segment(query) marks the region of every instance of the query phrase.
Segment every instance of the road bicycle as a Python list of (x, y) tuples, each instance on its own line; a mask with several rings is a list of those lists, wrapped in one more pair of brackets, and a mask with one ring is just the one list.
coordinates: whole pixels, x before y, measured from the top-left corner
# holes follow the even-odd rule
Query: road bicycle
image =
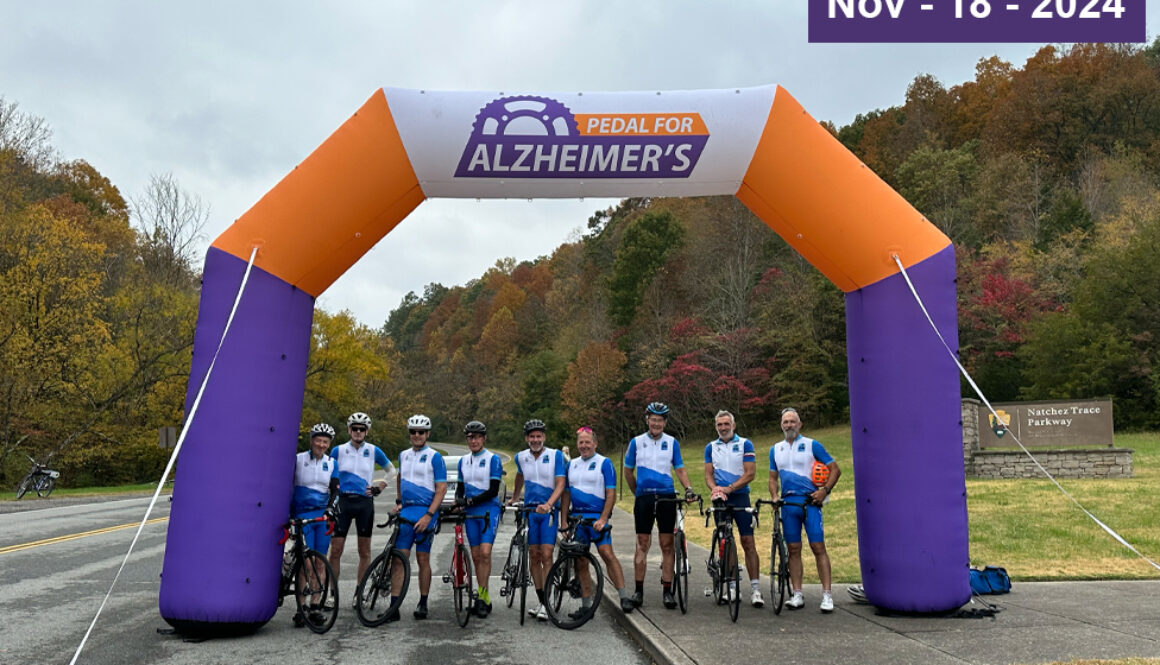
[(673, 586), (677, 601), (682, 614), (687, 613), (689, 595), (688, 594), (688, 576), (690, 569), (686, 537), (684, 529), (684, 510), (685, 506), (694, 502), (699, 504), (699, 512), (704, 513), (702, 497), (698, 494), (691, 497), (661, 497), (657, 499), (657, 503), (671, 502), (677, 505), (677, 517), (674, 529), (674, 573)]
[(773, 524), (772, 529), (770, 563), (770, 594), (775, 614), (781, 614), (790, 584), (789, 579), (788, 550), (782, 531), (781, 510), (784, 505), (797, 505), (787, 504), (781, 500), (768, 500), (760, 499), (756, 501), (756, 506), (767, 505), (771, 507)]
[(442, 576), (443, 582), (452, 584), (454, 608), (457, 622), (460, 627), (466, 627), (471, 617), (477, 596), (474, 587), (473, 567), (470, 550), (466, 541), (464, 525), (468, 519), (490, 520), (490, 512), (479, 515), (466, 515), (458, 506), (440, 507), (440, 529), (445, 521), (454, 525), (454, 541), (451, 559), (447, 573)]
[(35, 490), (39, 497), (46, 497), (51, 494), (60, 475), (59, 471), (50, 469), (45, 465), (39, 463), (31, 457), (26, 455), (34, 466), (19, 483), (16, 490), (16, 499), (21, 499), (29, 490)]
[(291, 540), (284, 553), (278, 600), (278, 606), (282, 605), (284, 598), (289, 595), (295, 595), (297, 612), (294, 619), (296, 625), (304, 625), (314, 632), (321, 634), (327, 632), (333, 625), (337, 616), (339, 600), (337, 582), (326, 556), (306, 546), (303, 527), (309, 524), (326, 521), (328, 517), (324, 515), (313, 518), (293, 518), (283, 526), (283, 536), (279, 544), (285, 545)]
[[(562, 535), (557, 548), (557, 558), (547, 573), (544, 589), (547, 612), (552, 623), (561, 628), (570, 630), (582, 626), (594, 616), (602, 597), (604, 579), (603, 570), (598, 558), (590, 552), (589, 542), (575, 539), (578, 526), (593, 526), (598, 519), (569, 516), (566, 525), (560, 529)], [(602, 533), (611, 530), (611, 524), (606, 524)]]
[(410, 559), (395, 547), (402, 524), (415, 524), (397, 513), (391, 515), (385, 523), (375, 525), (379, 528), (394, 527), (383, 550), (370, 564), (359, 581), (356, 591), (355, 609), (360, 622), (365, 626), (374, 627), (382, 625), (398, 613), (410, 581)]
[(515, 597), (518, 593), (520, 599), (519, 606), (520, 624), (524, 625), (525, 617), (527, 589), (531, 581), (529, 567), (528, 523), (529, 513), (534, 512), (538, 505), (526, 505), (523, 501), (511, 505), (515, 512), (516, 529), (510, 542), (508, 556), (501, 574), (501, 579), (504, 583), (500, 590), (500, 595), (507, 598), (508, 608), (513, 606)]
[(731, 621), (736, 622), (739, 613), (740, 601), (740, 568), (735, 537), (733, 531), (734, 513), (745, 512), (753, 516), (755, 526), (758, 526), (760, 506), (754, 507), (739, 507), (726, 505), (722, 500), (714, 500), (713, 506), (704, 510), (706, 527), (708, 527), (710, 518), (714, 513), (720, 516), (712, 534), (709, 559), (705, 562), (713, 585), (705, 591), (705, 595), (712, 595), (718, 604), (728, 605)]

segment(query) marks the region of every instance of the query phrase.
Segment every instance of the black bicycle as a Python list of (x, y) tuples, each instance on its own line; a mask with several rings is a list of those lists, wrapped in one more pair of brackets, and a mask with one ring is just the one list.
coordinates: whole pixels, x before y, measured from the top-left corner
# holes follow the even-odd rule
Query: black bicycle
[[(546, 577), (544, 591), (547, 612), (551, 621), (558, 627), (570, 630), (582, 626), (595, 615), (602, 596), (604, 579), (603, 570), (598, 558), (589, 551), (589, 542), (576, 540), (576, 532), (579, 526), (593, 526), (598, 519), (569, 516), (567, 524), (560, 529), (562, 535), (557, 548), (558, 554)], [(601, 534), (611, 529), (611, 524), (606, 524)]]
[(38, 496), (43, 498), (49, 496), (55, 487), (56, 482), (60, 475), (59, 471), (50, 469), (29, 456), (27, 457), (34, 466), (19, 483), (16, 490), (16, 499), (21, 499), (29, 490), (35, 490)]
[(283, 528), (282, 544), (293, 541), (284, 554), (278, 602), (278, 606), (282, 605), (284, 598), (289, 595), (295, 595), (297, 611), (294, 618), (295, 625), (308, 627), (312, 631), (319, 634), (327, 632), (333, 625), (337, 617), (339, 600), (337, 582), (326, 556), (306, 546), (303, 525), (326, 521), (328, 517), (324, 515), (313, 518), (292, 518)]
[(740, 567), (733, 530), (734, 514), (738, 512), (750, 513), (753, 517), (755, 526), (758, 526), (760, 506), (754, 507), (739, 507), (726, 505), (722, 500), (715, 500), (713, 506), (704, 510), (706, 528), (713, 513), (721, 515), (712, 534), (709, 558), (706, 563), (712, 583), (711, 590), (706, 590), (706, 595), (712, 595), (717, 603), (728, 605), (731, 621), (736, 622), (739, 613), (740, 601)]
[(396, 513), (391, 515), (387, 522), (377, 525), (378, 528), (394, 527), (382, 552), (372, 561), (359, 581), (357, 586), (355, 607), (358, 618), (363, 625), (370, 627), (380, 626), (389, 620), (392, 614), (398, 612), (410, 582), (410, 566), (408, 558), (395, 547), (402, 523), (415, 524)]
[(686, 537), (684, 530), (684, 509), (686, 505), (695, 502), (699, 504), (699, 512), (703, 513), (703, 501), (699, 494), (692, 497), (661, 497), (657, 499), (657, 503), (672, 502), (677, 505), (677, 517), (674, 529), (674, 574), (673, 585), (678, 604), (682, 614), (687, 613), (689, 595), (688, 590), (688, 576), (690, 569)]
[(518, 593), (520, 600), (519, 606), (520, 624), (524, 625), (525, 619), (527, 589), (530, 582), (528, 531), (528, 515), (536, 509), (537, 505), (526, 505), (523, 501), (511, 505), (515, 512), (516, 529), (510, 542), (508, 556), (501, 574), (503, 585), (500, 589), (500, 595), (507, 598), (508, 608), (513, 606), (515, 597)]
[(782, 532), (781, 509), (786, 503), (781, 500), (770, 500), (758, 499), (756, 505), (767, 505), (771, 507), (773, 524), (772, 529), (770, 563), (770, 594), (775, 614), (781, 614), (790, 584), (789, 580), (788, 549)]

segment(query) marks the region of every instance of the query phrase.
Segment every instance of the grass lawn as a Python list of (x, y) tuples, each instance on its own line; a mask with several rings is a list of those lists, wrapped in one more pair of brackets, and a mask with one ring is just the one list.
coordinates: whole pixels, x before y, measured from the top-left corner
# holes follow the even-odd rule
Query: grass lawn
[[(139, 484), (104, 487), (70, 488), (55, 488), (50, 497), (65, 496), (79, 496), (102, 495), (125, 493), (132, 493), (151, 494), (156, 488), (156, 482), (147, 484)], [(0, 501), (15, 501), (15, 491), (9, 491), (0, 492)], [(38, 498), (34, 490), (28, 492), (20, 501), (36, 501)]]
[[(1123, 579), (1160, 578), (1160, 572), (1115, 541), (1045, 479), (967, 480), (971, 564), (1003, 566), (1016, 580)], [(1160, 433), (1117, 434), (1116, 446), (1133, 449), (1134, 478), (1097, 480), (1060, 479), (1060, 483), (1087, 509), (1155, 562), (1160, 560)], [(853, 467), (849, 426), (807, 431), (805, 435), (819, 440), (835, 458), (844, 472), (825, 510), (826, 539), (835, 582), (854, 583), (860, 580), (853, 485)], [(768, 498), (766, 487), (768, 451), (781, 437), (756, 437), (758, 476), (751, 488), (753, 497)], [(695, 490), (707, 497), (702, 461), (703, 444), (685, 443), (682, 448)], [(711, 531), (695, 513), (686, 514), (686, 530), (694, 541), (707, 546)], [(764, 519), (756, 533), (763, 569), (767, 566), (770, 526)], [(805, 553), (805, 582), (818, 582), (811, 554)], [(626, 491), (617, 505), (631, 512), (632, 499)]]

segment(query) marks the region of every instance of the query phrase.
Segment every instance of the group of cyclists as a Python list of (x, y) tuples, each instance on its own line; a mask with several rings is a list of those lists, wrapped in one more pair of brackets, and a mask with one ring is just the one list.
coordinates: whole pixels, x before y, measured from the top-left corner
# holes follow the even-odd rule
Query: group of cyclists
[[(528, 519), (529, 567), (538, 602), (527, 610), (529, 615), (547, 621), (543, 591), (559, 531), (570, 515), (593, 521), (578, 528), (576, 539), (595, 545), (626, 614), (645, 604), (644, 585), (654, 526), (662, 554), (661, 601), (667, 610), (677, 607), (672, 588), (674, 573), (673, 536), (677, 515), (676, 497), (674, 474), (689, 501), (695, 497), (678, 440), (665, 431), (670, 409), (659, 401), (646, 406), (647, 431), (630, 440), (624, 459), (625, 481), (634, 494), (635, 550), (633, 560), (634, 588), (630, 591), (613, 549), (609, 521), (616, 501), (617, 475), (612, 461), (597, 452), (598, 436), (589, 426), (576, 430), (576, 457), (546, 446), (546, 423), (536, 418), (524, 423), (525, 448), (515, 455), (516, 478), (508, 506), (523, 498), (525, 507), (534, 507)], [(292, 517), (332, 516), (332, 524), (312, 523), (305, 533), (307, 547), (328, 555), (336, 578), (352, 523), (358, 536), (359, 580), (370, 563), (375, 500), (388, 482), (372, 478), (376, 466), (397, 478), (395, 511), (403, 517), (396, 546), (407, 559), (415, 548), (420, 596), (412, 616), (417, 620), (427, 619), (431, 576), (430, 550), (447, 489), (447, 470), (443, 456), (427, 444), (433, 424), (426, 415), (415, 414), (406, 421), (410, 447), (398, 455), (398, 469), (381, 449), (367, 441), (372, 419), (360, 411), (347, 418), (349, 441), (331, 448), (336, 431), (323, 422), (310, 429), (310, 448), (296, 457)], [(833, 611), (829, 560), (825, 549), (821, 508), (840, 476), (840, 468), (821, 444), (800, 434), (801, 420), (795, 408), (784, 409), (780, 423), (786, 438), (769, 451), (769, 495), (803, 508), (783, 513), (792, 591), (787, 607), (803, 608), (801, 531), (804, 524), (823, 587), (821, 612)], [(487, 427), (474, 419), (462, 428), (470, 453), (459, 458), (454, 503), (458, 511), (488, 518), (467, 520), (465, 527), (479, 587), (473, 613), (482, 619), (491, 613), (491, 556), (501, 512), (502, 460), (487, 448)], [(752, 442), (736, 434), (734, 415), (722, 410), (714, 417), (718, 438), (704, 446), (704, 476), (713, 502), (748, 508), (751, 482), (756, 479), (756, 453)], [(765, 604), (759, 589), (759, 562), (750, 514), (737, 512), (735, 517), (751, 582), (750, 603), (757, 608)], [(814, 466), (825, 467), (820, 483)], [(295, 614), (295, 625), (302, 626), (304, 617)], [(401, 618), (395, 608), (387, 621)]]

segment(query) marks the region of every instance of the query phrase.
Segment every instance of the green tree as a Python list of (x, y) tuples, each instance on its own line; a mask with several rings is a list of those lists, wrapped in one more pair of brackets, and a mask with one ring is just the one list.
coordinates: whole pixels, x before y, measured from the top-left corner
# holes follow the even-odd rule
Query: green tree
[(649, 212), (642, 215), (628, 226), (616, 255), (610, 279), (609, 313), (615, 325), (628, 326), (634, 318), (644, 292), (670, 255), (682, 246), (684, 231), (671, 214)]

